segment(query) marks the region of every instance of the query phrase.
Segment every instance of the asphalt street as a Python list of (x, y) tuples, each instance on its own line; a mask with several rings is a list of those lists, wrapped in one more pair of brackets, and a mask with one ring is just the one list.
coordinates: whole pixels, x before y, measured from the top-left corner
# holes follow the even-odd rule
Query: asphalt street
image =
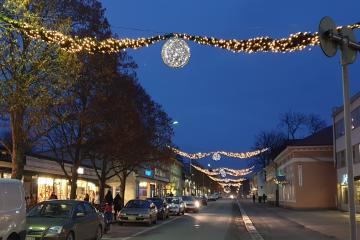
[(129, 239), (140, 240), (197, 240), (201, 239), (214, 240), (230, 240), (241, 239), (246, 240), (251, 239), (245, 228), (237, 203), (233, 200), (227, 199), (222, 199), (215, 202), (209, 202), (208, 206), (202, 208), (199, 213), (188, 213), (183, 216), (173, 216), (169, 219), (165, 221), (160, 221), (155, 225), (149, 227), (137, 224), (133, 224), (124, 226), (112, 225), (111, 231), (102, 238), (105, 240), (125, 240)]

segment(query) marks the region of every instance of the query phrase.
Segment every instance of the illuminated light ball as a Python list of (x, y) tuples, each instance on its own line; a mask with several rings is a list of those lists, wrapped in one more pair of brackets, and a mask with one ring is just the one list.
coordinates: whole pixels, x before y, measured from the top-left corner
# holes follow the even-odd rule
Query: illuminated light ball
[(223, 178), (226, 177), (226, 173), (224, 169), (221, 169), (219, 172), (222, 178), (223, 176)]
[(230, 193), (231, 191), (231, 190), (229, 186), (225, 186), (224, 189), (223, 189), (225, 193)]
[(221, 159), (221, 155), (220, 154), (216, 152), (216, 153), (213, 154), (212, 159), (215, 161), (219, 161)]
[(167, 66), (174, 68), (181, 68), (185, 66), (188, 62), (190, 58), (190, 49), (188, 45), (184, 40), (176, 38), (172, 38), (168, 40), (167, 40), (163, 46), (161, 54), (164, 62)]

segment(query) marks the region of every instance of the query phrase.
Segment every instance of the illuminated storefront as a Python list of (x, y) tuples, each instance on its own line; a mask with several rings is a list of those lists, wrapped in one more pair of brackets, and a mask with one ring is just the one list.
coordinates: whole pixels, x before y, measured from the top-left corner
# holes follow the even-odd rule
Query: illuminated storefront
[[(71, 188), (68, 180), (60, 178), (44, 177), (38, 177), (37, 180), (38, 189), (37, 190), (37, 197), (39, 202), (41, 201), (48, 200), (53, 191), (59, 199), (70, 199), (70, 192)], [(97, 186), (93, 183), (88, 181), (82, 180), (77, 180), (77, 190), (76, 194), (78, 200), (83, 200), (88, 193), (91, 201), (94, 200), (99, 190)]]

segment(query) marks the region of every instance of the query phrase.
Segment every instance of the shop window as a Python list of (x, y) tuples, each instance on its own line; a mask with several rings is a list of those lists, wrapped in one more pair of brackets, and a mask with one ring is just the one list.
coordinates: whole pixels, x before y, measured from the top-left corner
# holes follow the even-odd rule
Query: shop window
[(354, 183), (356, 184), (354, 184), (355, 186), (355, 200), (357, 205), (360, 205), (360, 180), (356, 180)]
[(347, 186), (343, 186), (342, 189), (342, 203), (344, 204), (348, 204), (348, 190)]

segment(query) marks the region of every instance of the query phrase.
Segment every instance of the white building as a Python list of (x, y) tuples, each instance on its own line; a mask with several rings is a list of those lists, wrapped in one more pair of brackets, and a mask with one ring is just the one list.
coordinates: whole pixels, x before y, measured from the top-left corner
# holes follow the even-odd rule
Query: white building
[[(334, 133), (334, 150), (334, 159), (337, 169), (337, 188), (338, 204), (338, 208), (342, 210), (348, 210), (348, 183), (345, 152), (345, 139), (344, 135), (345, 131), (344, 122), (343, 106), (337, 108), (333, 111)], [(360, 144), (360, 92), (351, 98), (351, 112), (352, 126), (351, 139), (353, 154), (354, 171), (355, 189), (355, 199), (356, 203), (357, 211), (360, 211)]]

